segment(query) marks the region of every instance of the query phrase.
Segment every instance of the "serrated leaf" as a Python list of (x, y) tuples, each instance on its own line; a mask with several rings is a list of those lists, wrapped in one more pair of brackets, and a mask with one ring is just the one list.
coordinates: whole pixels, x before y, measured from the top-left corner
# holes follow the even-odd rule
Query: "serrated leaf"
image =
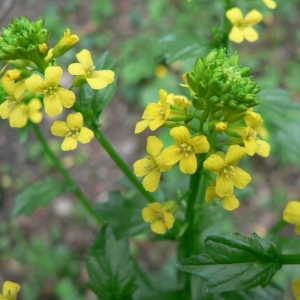
[(209, 40), (202, 37), (200, 38), (196, 36), (188, 34), (182, 33), (177, 33), (175, 34), (171, 34), (164, 37), (160, 40), (164, 51), (164, 55), (168, 64), (169, 64), (175, 61), (180, 60), (187, 58), (193, 58), (206, 55), (214, 48)]
[(136, 288), (135, 278), (136, 272), (134, 263), (130, 255), (128, 241), (124, 239), (116, 241), (112, 228), (106, 224), (98, 235), (94, 244), (90, 249), (87, 259), (86, 264), (90, 279), (88, 285), (95, 293), (99, 298), (101, 300), (128, 300), (132, 299), (132, 295)]
[(276, 272), (281, 266), (278, 254), (275, 248), (271, 243), (264, 240), (254, 233), (252, 234), (251, 238), (246, 237), (238, 233), (232, 235), (208, 236), (205, 241), (205, 246), (204, 250), (200, 255), (182, 260), (177, 266), (180, 270), (192, 273), (204, 277), (207, 281), (209, 291), (213, 293), (228, 291), (241, 290), (249, 289), (259, 285), (265, 287)]
[(111, 225), (114, 231), (117, 238), (128, 236), (133, 236), (139, 233), (144, 232), (149, 228), (149, 224), (144, 221), (142, 217), (142, 209), (148, 204), (143, 198), (138, 195), (132, 196), (128, 198), (122, 195), (120, 191), (113, 191), (109, 193), (109, 200), (106, 202), (100, 203), (95, 206), (95, 208), (99, 215)]
[(84, 113), (87, 120), (95, 121), (97, 122), (100, 115), (104, 108), (108, 105), (112, 98), (115, 93), (117, 87), (116, 82), (119, 71), (117, 67), (117, 62), (111, 58), (109, 52), (105, 52), (100, 58), (95, 65), (97, 70), (111, 70), (115, 72), (115, 79), (113, 83), (109, 84), (106, 88), (99, 90), (93, 90), (88, 84), (84, 84), (84, 85), (80, 87), (79, 96), (80, 101), (80, 105)]
[(37, 182), (26, 189), (21, 193), (17, 195), (15, 200), (16, 204), (13, 211), (13, 216), (18, 216), (22, 214), (29, 215), (38, 208), (42, 206), (45, 206), (51, 202), (55, 198), (61, 194), (66, 188), (66, 184), (51, 177), (48, 177), (45, 179)]

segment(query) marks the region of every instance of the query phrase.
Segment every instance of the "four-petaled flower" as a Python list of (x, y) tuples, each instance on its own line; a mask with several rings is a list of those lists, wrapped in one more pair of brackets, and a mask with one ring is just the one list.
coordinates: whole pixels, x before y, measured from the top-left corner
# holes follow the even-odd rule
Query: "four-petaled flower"
[[(224, 197), (220, 197), (223, 208), (229, 211), (231, 211), (239, 207), (239, 200), (234, 196), (236, 195), (232, 194)], [(208, 202), (212, 201), (214, 198), (218, 197), (218, 196), (215, 190), (215, 186), (209, 186), (206, 190), (205, 201)]]
[(243, 42), (244, 38), (249, 42), (253, 42), (257, 40), (259, 36), (256, 30), (251, 27), (260, 22), (263, 18), (261, 13), (254, 9), (249, 12), (244, 18), (242, 13), (240, 9), (235, 7), (231, 9), (226, 12), (226, 16), (230, 21), (232, 23), (233, 27), (229, 35), (229, 39), (234, 42), (239, 43)]
[(165, 90), (161, 89), (160, 88), (159, 95), (160, 100), (156, 103), (149, 103), (145, 110), (142, 117), (143, 120), (137, 123), (135, 129), (135, 133), (139, 133), (146, 129), (149, 125), (150, 130), (154, 131), (158, 128), (163, 125), (170, 115), (171, 109), (169, 103), (173, 103), (173, 99), (174, 95), (172, 94), (168, 94)]
[(77, 59), (78, 59), (79, 63), (73, 63), (69, 65), (68, 69), (69, 73), (73, 75), (77, 75), (81, 79), (86, 80), (92, 89), (99, 90), (105, 88), (109, 84), (110, 84), (114, 81), (115, 73), (111, 70), (95, 70), (96, 68), (94, 65), (90, 52), (86, 49), (84, 49), (76, 55)]
[(209, 151), (210, 145), (207, 140), (206, 136), (202, 135), (191, 137), (190, 133), (185, 126), (180, 126), (171, 129), (170, 134), (174, 140), (176, 144), (173, 145), (163, 150), (162, 155), (161, 155), (164, 162), (168, 165), (175, 165), (179, 160), (179, 167), (181, 171), (186, 174), (195, 174), (197, 167), (197, 160), (196, 153), (205, 153)]
[(162, 172), (171, 171), (172, 167), (165, 164), (161, 158), (160, 152), (163, 146), (162, 141), (158, 138), (154, 136), (149, 136), (147, 140), (147, 152), (149, 155), (135, 162), (133, 166), (134, 168), (134, 172), (136, 176), (141, 177), (145, 176), (143, 180), (143, 185), (146, 190), (150, 192), (153, 192), (157, 190)]
[(67, 122), (59, 121), (55, 121), (51, 127), (52, 134), (56, 136), (65, 137), (63, 142), (60, 148), (64, 151), (74, 150), (78, 146), (78, 141), (83, 144), (89, 143), (94, 136), (94, 133), (90, 129), (83, 127), (83, 117), (81, 113), (76, 113), (74, 114), (69, 114), (67, 117)]
[(5, 119), (9, 118), (10, 126), (13, 127), (19, 127), (17, 128), (23, 127), (26, 125), (28, 118), (26, 113), (23, 108), (23, 97), (25, 90), (25, 85), (23, 81), (20, 81), (16, 83), (14, 81), (6, 80), (3, 76), (2, 80), (2, 84), (4, 89), (8, 94), (5, 101), (0, 105), (0, 114), (1, 118)]
[(213, 154), (209, 156), (209, 158), (205, 160), (203, 165), (205, 169), (217, 174), (215, 191), (217, 195), (221, 198), (232, 195), (234, 190), (234, 186), (240, 189), (244, 189), (251, 180), (251, 176), (240, 168), (236, 166), (239, 160), (246, 155), (246, 149), (237, 145), (231, 145), (228, 149), (226, 156), (224, 158), (224, 153)]
[(51, 66), (46, 68), (45, 73), (45, 80), (40, 75), (34, 74), (28, 79), (25, 82), (27, 89), (38, 94), (44, 94), (44, 100), (45, 110), (48, 115), (53, 116), (61, 113), (63, 106), (67, 108), (72, 107), (75, 101), (75, 95), (73, 92), (63, 88), (59, 86), (60, 80), (62, 76), (63, 72), (62, 68), (57, 66)]
[(287, 222), (296, 225), (296, 226), (295, 230), (298, 235), (300, 235), (300, 202), (298, 201), (290, 201), (287, 205), (283, 213), (283, 219)]
[(167, 211), (165, 206), (158, 202), (152, 202), (154, 203), (149, 203), (142, 211), (143, 218), (145, 222), (151, 222), (151, 230), (156, 233), (159, 234), (164, 234), (167, 230), (172, 228), (174, 223), (175, 219), (172, 213)]
[(0, 300), (15, 300), (17, 299), (17, 295), (21, 288), (19, 284), (9, 281), (5, 281), (2, 288), (2, 294), (0, 294)]

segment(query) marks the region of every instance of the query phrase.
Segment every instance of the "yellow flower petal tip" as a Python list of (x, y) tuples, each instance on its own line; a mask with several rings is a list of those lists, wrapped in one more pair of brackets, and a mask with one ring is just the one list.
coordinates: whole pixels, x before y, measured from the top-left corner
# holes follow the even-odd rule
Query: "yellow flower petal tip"
[(283, 219), (287, 222), (291, 224), (296, 225), (295, 232), (296, 230), (296, 234), (300, 235), (300, 202), (298, 201), (290, 201), (284, 210), (283, 215)]

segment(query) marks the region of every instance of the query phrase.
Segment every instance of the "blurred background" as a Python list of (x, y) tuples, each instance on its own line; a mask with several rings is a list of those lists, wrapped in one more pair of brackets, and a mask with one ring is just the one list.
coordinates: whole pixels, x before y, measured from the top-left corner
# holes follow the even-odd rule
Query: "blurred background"
[[(131, 165), (144, 154), (148, 131), (134, 136), (134, 125), (140, 120), (143, 110), (148, 103), (158, 101), (158, 92), (161, 87), (170, 93), (181, 94), (187, 92), (180, 86), (182, 73), (192, 70), (196, 56), (204, 56), (208, 53), (206, 44), (211, 38), (212, 27), (222, 26), (223, 1), (194, 0), (189, 3), (183, 0), (150, 0), (146, 1), (130, 0), (68, 0), (0, 0), (0, 27), (5, 27), (16, 17), (26, 16), (34, 21), (39, 17), (46, 19), (45, 26), (52, 32), (48, 45), (53, 46), (68, 28), (81, 39), (59, 64), (66, 67), (75, 60), (75, 54), (84, 48), (89, 49), (95, 60), (106, 51), (110, 52), (113, 58), (117, 60), (120, 71), (117, 83), (118, 89), (112, 101), (101, 117), (102, 130), (126, 162)], [(271, 229), (267, 237), (285, 253), (300, 253), (300, 242), (292, 225), (278, 224), (287, 201), (300, 199), (300, 103), (300, 4), (298, 0), (279, 1), (276, 10), (269, 10), (261, 0), (253, 1), (235, 1), (245, 14), (254, 7), (263, 13), (264, 21), (255, 27), (261, 36), (256, 43), (229, 44), (229, 54), (238, 51), (241, 65), (252, 68), (252, 75), (262, 87), (262, 103), (259, 111), (263, 116), (268, 134), (267, 140), (272, 146), (271, 156), (265, 160), (257, 156), (245, 162), (245, 166), (252, 175), (252, 184), (239, 195), (242, 204), (239, 209), (231, 213), (225, 212), (218, 206), (213, 208), (218, 215), (226, 216), (214, 226), (209, 226), (203, 235), (219, 233), (226, 234), (237, 231), (248, 236), (254, 231), (264, 238)], [(26, 141), (16, 128), (10, 128), (7, 121), (0, 119), (0, 283), (11, 280), (22, 284), (19, 300), (66, 300), (97, 299), (86, 286), (88, 279), (84, 261), (89, 248), (93, 243), (98, 227), (71, 194), (62, 194), (48, 206), (37, 210), (30, 216), (11, 217), (16, 195), (36, 181), (49, 175), (60, 177), (31, 131)], [(94, 204), (108, 200), (108, 192), (123, 187), (121, 180), (123, 175), (96, 141), (80, 146), (71, 153), (60, 153), (61, 140), (51, 135), (49, 129), (54, 119), (44, 115), (42, 129), (64, 164)], [(175, 251), (176, 245), (170, 241), (157, 242), (154, 250), (146, 235), (140, 235), (130, 240), (132, 249), (142, 266), (158, 278), (168, 279), (176, 262)], [(285, 291), (275, 299), (291, 299), (290, 282), (300, 275), (300, 267), (284, 266), (274, 279)], [(179, 177), (175, 174), (166, 176), (165, 183), (170, 183), (164, 190), (170, 198), (176, 196), (174, 184)], [(63, 80), (63, 86), (71, 86), (72, 78), (65, 73)], [(163, 129), (159, 131), (160, 138), (166, 138), (168, 132)], [(180, 183), (184, 191), (187, 180)], [(206, 218), (207, 224), (211, 224), (211, 218)], [(167, 266), (161, 271), (161, 265)]]

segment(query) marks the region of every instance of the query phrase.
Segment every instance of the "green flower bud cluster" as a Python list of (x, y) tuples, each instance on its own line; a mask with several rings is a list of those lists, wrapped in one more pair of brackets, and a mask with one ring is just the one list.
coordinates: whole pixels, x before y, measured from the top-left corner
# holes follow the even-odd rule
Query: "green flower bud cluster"
[(5, 61), (10, 60), (22, 59), (34, 61), (36, 57), (46, 56), (40, 50), (39, 45), (46, 43), (48, 40), (50, 32), (44, 26), (44, 21), (41, 17), (35, 22), (29, 21), (25, 16), (20, 19), (14, 18), (14, 21), (8, 25), (8, 28), (2, 28), (2, 34), (0, 38), (0, 59)]
[(194, 93), (192, 101), (194, 106), (198, 109), (203, 109), (204, 105), (209, 103), (216, 107), (216, 111), (225, 110), (229, 110), (235, 113), (244, 112), (249, 108), (259, 104), (259, 100), (256, 94), (262, 89), (256, 84), (251, 76), (249, 76), (250, 68), (241, 67), (238, 63), (238, 56), (236, 52), (229, 58), (227, 57), (225, 49), (213, 49), (206, 57), (197, 59), (193, 71), (186, 74), (187, 83)]

